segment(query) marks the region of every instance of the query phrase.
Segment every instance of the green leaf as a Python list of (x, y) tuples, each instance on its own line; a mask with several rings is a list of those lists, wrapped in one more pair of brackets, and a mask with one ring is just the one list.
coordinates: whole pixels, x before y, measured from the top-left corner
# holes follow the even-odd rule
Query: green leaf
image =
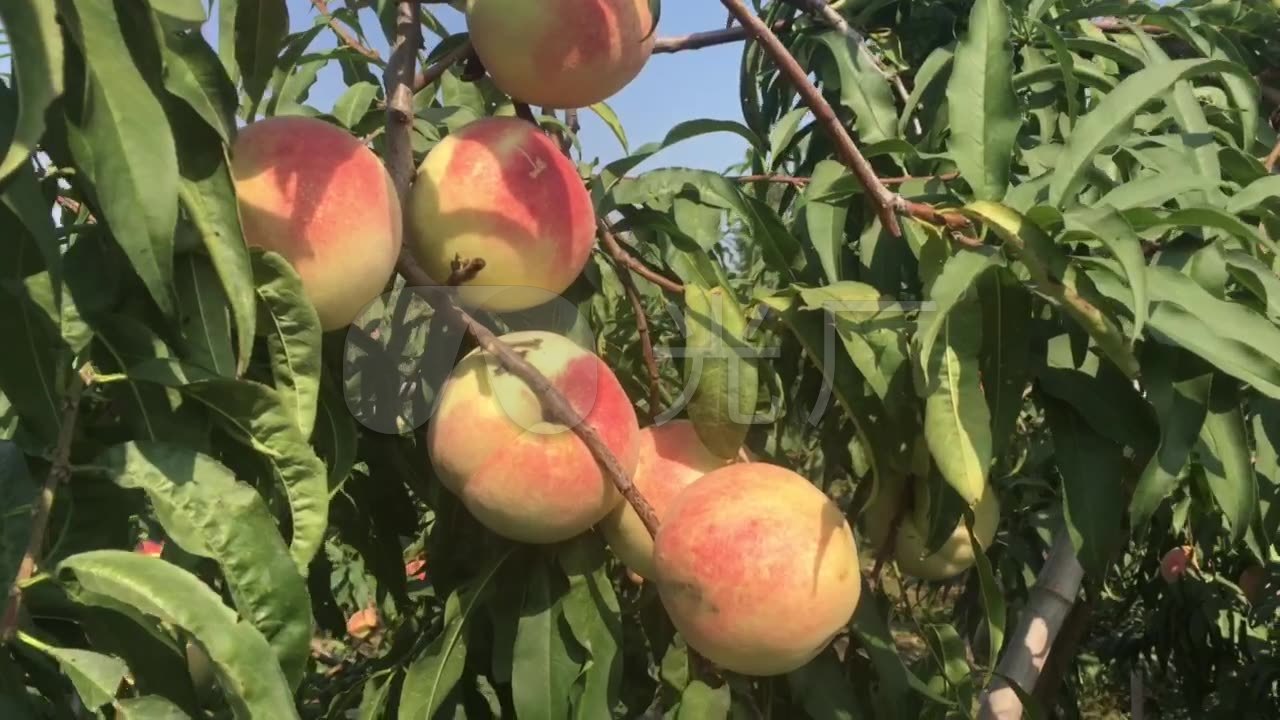
[(730, 710), (731, 698), (728, 684), (722, 684), (715, 689), (700, 680), (694, 680), (682, 691), (676, 715), (676, 720), (727, 720)]
[(289, 29), (289, 12), (286, 0), (259, 0), (255, 2), (238, 2), (234, 15), (235, 59), (243, 79), (244, 87), (251, 102), (255, 104), (260, 101), (275, 68), (277, 57)]
[(398, 719), (403, 720), (417, 720), (434, 717), (463, 675), (467, 652), (465, 633), (474, 611), (494, 589), (493, 582), (502, 566), (512, 553), (509, 549), (491, 563), (479, 576), (459, 590), (449, 595), (445, 605), (442, 631), (407, 668), (400, 696)]
[[(770, 133), (769, 141), (770, 145), (769, 156), (771, 169), (777, 170), (786, 159), (795, 138), (801, 122), (812, 111), (805, 105), (801, 105), (785, 114), (774, 126)], [(824, 163), (834, 161), (820, 161), (819, 166)]]
[(954, 57), (954, 47), (949, 45), (936, 48), (927, 56), (915, 75), (913, 88), (905, 103), (898, 122), (899, 135), (905, 135), (906, 129), (915, 110), (920, 104), (926, 93), (932, 89), (936, 83), (948, 82)]
[(953, 625), (940, 623), (932, 623), (924, 626), (923, 635), (934, 659), (947, 683), (958, 697), (960, 704), (966, 707), (970, 705), (973, 688), (973, 681), (970, 672), (965, 643)]
[(119, 700), (116, 704), (117, 716), (121, 720), (189, 720), (190, 716), (168, 700), (163, 697), (155, 695), (149, 695)]
[[(125, 5), (88, 0), (72, 0), (63, 7), (74, 8), (70, 24), (83, 50), (83, 62), (72, 62), (67, 92), (68, 141), (78, 170), (91, 181), (104, 219), (160, 310), (169, 317), (176, 315), (173, 287), (174, 232), (177, 222), (178, 159), (172, 130), (156, 93), (134, 63), (135, 54), (160, 66), (161, 59), (147, 6)], [(116, 8), (124, 8), (128, 14), (120, 18)]]
[(949, 149), (963, 177), (979, 200), (1000, 200), (1004, 195), (1009, 183), (1010, 165), (1021, 117), (1012, 83), (1013, 56), (1008, 15), (1004, 3), (999, 0), (978, 0), (972, 7), (968, 29), (958, 43), (947, 89), (951, 130)]
[(934, 305), (922, 319), (915, 341), (918, 348), (918, 357), (924, 360), (933, 356), (932, 348), (944, 326), (950, 312), (968, 296), (971, 288), (988, 270), (1005, 266), (1005, 259), (995, 247), (984, 247), (968, 251), (959, 252), (947, 259), (942, 271), (934, 280), (929, 290), (929, 299)]
[(320, 350), (322, 331), (317, 313), (305, 294), (300, 277), (284, 257), (274, 252), (253, 251), (255, 285), (261, 311), (258, 327), (266, 333), (276, 390), (286, 402), (286, 406), (304, 436), (309, 437), (314, 429), (319, 393), (321, 362)]
[(220, 566), (237, 609), (269, 641), (292, 689), (297, 687), (306, 669), (312, 628), (308, 592), (265, 503), (251, 486), (237, 481), (232, 472), (216, 460), (187, 448), (161, 443), (139, 442), (114, 446), (100, 456), (97, 462), (120, 486), (145, 491), (160, 522), (169, 536), (188, 553), (215, 560)]
[(1109, 206), (1118, 210), (1125, 210), (1142, 207), (1158, 207), (1179, 196), (1196, 191), (1207, 191), (1213, 187), (1214, 181), (1209, 178), (1188, 173), (1160, 174), (1138, 178), (1117, 186), (1105, 194), (1096, 202), (1095, 207)]
[(1151, 355), (1144, 359), (1144, 387), (1161, 425), (1159, 446), (1140, 476), (1129, 505), (1130, 524), (1134, 532), (1142, 532), (1159, 506), (1174, 490), (1204, 424), (1213, 374), (1209, 365), (1194, 355), (1180, 348), (1163, 345), (1153, 345), (1145, 351)]
[(236, 372), (226, 294), (207, 256), (193, 252), (181, 255), (176, 259), (177, 291), (179, 306), (179, 327), (184, 357), (193, 364), (225, 377), (233, 377)]
[(237, 103), (236, 88), (220, 63), (216, 53), (198, 33), (170, 33), (164, 35), (165, 48), (164, 55), (165, 70), (164, 85), (166, 90), (183, 101), (213, 129), (224, 144), (230, 144), (236, 128), (234, 115)]
[(1218, 373), (1213, 379), (1209, 395), (1208, 410), (1199, 434), (1199, 455), (1208, 486), (1217, 504), (1226, 517), (1231, 531), (1231, 542), (1240, 542), (1251, 524), (1258, 505), (1258, 488), (1246, 435), (1245, 421), (1241, 407), (1242, 394), (1236, 381)]
[(882, 590), (872, 591), (864, 579), (861, 599), (856, 608), (851, 628), (854, 635), (865, 650), (876, 672), (882, 698), (881, 707), (900, 709), (909, 703), (908, 691), (913, 690), (936, 703), (946, 706), (955, 706), (954, 702), (936, 692), (905, 665), (891, 632), (889, 622), (892, 606)]
[(39, 649), (52, 657), (71, 681), (86, 709), (95, 711), (114, 699), (128, 668), (124, 661), (119, 658), (91, 651), (71, 648), (58, 648), (45, 645)]
[(590, 535), (582, 535), (564, 545), (559, 553), (559, 562), (569, 579), (569, 588), (562, 601), (564, 617), (576, 640), (590, 655), (583, 671), (585, 681), (582, 696), (575, 704), (574, 717), (583, 720), (607, 717), (617, 703), (622, 681), (623, 659), (620, 650), (623, 633), (619, 603), (608, 570), (607, 555), (601, 542)]
[(1249, 213), (1257, 208), (1268, 200), (1273, 200), (1280, 196), (1280, 174), (1273, 174), (1255, 180), (1230, 197), (1225, 208), (1226, 212), (1232, 215), (1239, 215)]
[(206, 652), (218, 672), (219, 681), (237, 718), (299, 718), (287, 682), (265, 638), (252, 626), (238, 619), (233, 611), (224, 605), (216, 593), (193, 575), (159, 558), (118, 550), (93, 550), (68, 557), (56, 567), (57, 576), (70, 584), (71, 595), (81, 602), (92, 605), (105, 604), (99, 598), (110, 598), (105, 602), (123, 604), (187, 630)]
[(1149, 67), (1125, 78), (1082, 118), (1068, 138), (1050, 184), (1049, 200), (1054, 206), (1065, 207), (1069, 197), (1079, 189), (1094, 158), (1109, 142), (1115, 142), (1145, 104), (1166, 93), (1176, 82), (1214, 73), (1248, 74), (1246, 69), (1234, 63), (1222, 60), (1181, 59)]
[(1120, 447), (1092, 430), (1072, 408), (1057, 400), (1046, 398), (1045, 402), (1050, 429), (1053, 437), (1054, 457), (1062, 477), (1064, 516), (1071, 539), (1081, 565), (1090, 577), (1103, 577), (1112, 552), (1123, 539), (1123, 487), (1126, 462)]
[(257, 317), (254, 279), (249, 250), (244, 240), (235, 191), (225, 147), (217, 143), (210, 128), (195, 120), (191, 112), (174, 111), (176, 137), (179, 141), (181, 175), (178, 192), (181, 205), (201, 239), (222, 285), (231, 311), (238, 353), (235, 375), (242, 375), (248, 367), (253, 348)]
[(737, 299), (720, 287), (707, 288), (688, 283), (685, 287), (685, 342), (683, 370), (685, 385), (681, 400), (687, 396), (687, 410), (699, 437), (709, 450), (723, 457), (736, 457), (754, 419), (759, 384), (756, 350), (746, 342), (747, 320)]
[(1265, 316), (1274, 324), (1280, 324), (1280, 277), (1265, 263), (1251, 255), (1239, 250), (1230, 250), (1223, 253), (1227, 271), (1237, 282), (1263, 303)]
[(513, 650), (512, 696), (516, 713), (521, 720), (556, 720), (569, 717), (570, 690), (578, 673), (578, 664), (570, 657), (565, 635), (561, 628), (563, 613), (561, 593), (553, 592), (550, 569), (539, 561), (528, 568)]
[(1021, 256), (1040, 292), (1047, 295), (1074, 321), (1086, 330), (1106, 356), (1127, 376), (1135, 377), (1139, 370), (1138, 363), (1115, 320), (1098, 308), (1096, 294), (1089, 290), (1082, 291), (1078, 284), (1065, 282), (1069, 260), (1065, 253), (1033, 222), (1020, 213), (1007, 206), (978, 200), (965, 207), (963, 212), (984, 222)]
[(811, 661), (788, 674), (787, 679), (792, 695), (810, 717), (834, 720), (858, 720), (865, 717), (859, 709), (858, 700), (849, 681), (845, 676), (840, 662), (832, 652), (823, 652)]
[(1003, 645), (1006, 621), (1006, 605), (1001, 588), (987, 554), (989, 548), (985, 548), (973, 532), (972, 513), (966, 513), (964, 520), (971, 544), (975, 550), (974, 554), (988, 638), (987, 656), (990, 660), (984, 682), (984, 686), (990, 682), (1000, 650)]
[(45, 0), (20, 0), (16, 2), (5, 2), (0, 8), (0, 21), (5, 31), (4, 41), (12, 54), (9, 60), (8, 81), (16, 80), (18, 113), (12, 134), (0, 134), (0, 182), (4, 181), (11, 173), (29, 160), (44, 132), (46, 110), (63, 92), (63, 44), (58, 24), (56, 3)]
[(1049, 42), (1053, 49), (1059, 66), (1062, 70), (1066, 100), (1068, 108), (1068, 117), (1073, 125), (1079, 113), (1079, 85), (1075, 74), (1074, 59), (1066, 43), (1059, 32), (1055, 28), (1040, 21), (1036, 21), (1035, 25)]
[(1005, 267), (983, 276), (977, 283), (982, 314), (982, 344), (979, 367), (984, 392), (991, 415), (992, 457), (998, 461), (1003, 457), (1011, 439), (1015, 436), (1018, 418), (1023, 408), (1023, 395), (1030, 377), (1031, 335), (1033, 312), (1031, 295), (1012, 272)]
[[(60, 308), (63, 291), (64, 259), (59, 240), (55, 235), (48, 201), (43, 194), (33, 168), (29, 165), (21, 168), (0, 185), (0, 221), (7, 227), (12, 227), (12, 234), (7, 243), (10, 247), (0, 252), (25, 254), (34, 248), (36, 252), (15, 260), (12, 271), (13, 277), (33, 275), (41, 258), (52, 295), (49, 307), (55, 318)], [(3, 105), (13, 101), (12, 93), (0, 82), (0, 115), (3, 115)], [(2, 133), (4, 118), (0, 116), (0, 133)]]
[(335, 103), (332, 114), (345, 128), (352, 129), (365, 117), (379, 90), (379, 86), (374, 83), (366, 81), (362, 81), (352, 85), (345, 90)]
[(1150, 266), (1148, 270), (1150, 288), (1156, 305), (1151, 317), (1152, 326), (1175, 342), (1203, 357), (1220, 369), (1248, 383), (1268, 396), (1280, 398), (1280, 330), (1255, 311), (1243, 305), (1218, 299), (1181, 272), (1162, 266)]
[(949, 313), (940, 333), (941, 342), (931, 355), (920, 357), (925, 373), (924, 431), (929, 451), (944, 479), (968, 505), (972, 506), (982, 497), (992, 458), (991, 416), (978, 374), (982, 324), (981, 309), (975, 297), (961, 303)]
[(679, 123), (669, 130), (662, 140), (645, 144), (626, 157), (615, 161), (605, 166), (601, 173), (607, 188), (620, 180), (630, 171), (662, 150), (689, 139), (703, 135), (721, 132), (733, 133), (744, 139), (760, 152), (767, 152), (768, 147), (766, 143), (747, 127), (737, 122), (726, 120), (698, 119)]
[(839, 179), (848, 175), (843, 163), (827, 159), (819, 162), (812, 172), (810, 182), (802, 196), (807, 199), (803, 211), (809, 240), (822, 265), (825, 275), (830, 283), (842, 280), (841, 253), (845, 243), (845, 225), (849, 210), (846, 202), (823, 202), (812, 199), (826, 195)]
[(898, 137), (897, 117), (895, 101), (889, 84), (862, 43), (835, 30), (829, 30), (814, 38), (828, 49), (838, 72), (841, 104), (854, 113), (857, 133), (861, 142), (869, 144)]
[(218, 56), (228, 76), (234, 83), (239, 82), (241, 75), (236, 59), (237, 37), (235, 26), (240, 0), (218, 0)]
[(1065, 228), (1069, 231), (1078, 231), (1098, 238), (1119, 263), (1124, 272), (1126, 281), (1132, 289), (1134, 320), (1130, 347), (1142, 336), (1148, 315), (1146, 261), (1142, 247), (1142, 240), (1125, 219), (1116, 211), (1104, 206), (1067, 212), (1064, 217)]
[(38, 493), (38, 488), (29, 473), (25, 457), (17, 444), (4, 438), (0, 443), (0, 509), (0, 566), (0, 575), (6, 582), (16, 577), (29, 541), (31, 523), (34, 506)]
[(358, 436), (355, 421), (340, 390), (332, 380), (322, 374), (315, 427), (312, 440), (328, 468), (328, 483), (331, 495), (347, 478), (357, 458)]
[(325, 467), (298, 427), (284, 398), (272, 388), (252, 381), (234, 381), (214, 376), (164, 360), (149, 360), (132, 366), (127, 373), (132, 378), (179, 389), (182, 393), (208, 408), (213, 418), (238, 440), (262, 454), (285, 489), (292, 518), (291, 554), (300, 572), (306, 574), (308, 565), (321, 545), (327, 523), (329, 499)]
[(617, 114), (607, 103), (602, 101), (592, 105), (588, 108), (597, 115), (610, 129), (621, 145), (624, 153), (630, 153), (628, 142), (625, 131)]

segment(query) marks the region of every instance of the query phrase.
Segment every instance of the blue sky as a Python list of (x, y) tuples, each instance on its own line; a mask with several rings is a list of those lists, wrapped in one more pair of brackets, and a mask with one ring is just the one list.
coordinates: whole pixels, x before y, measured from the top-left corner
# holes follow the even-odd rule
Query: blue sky
[[(680, 121), (698, 118), (742, 119), (737, 93), (741, 42), (689, 52), (653, 56), (641, 74), (628, 86), (607, 101), (620, 118), (631, 147), (662, 139), (668, 129)], [(747, 144), (736, 136), (719, 133), (685, 141), (645, 163), (643, 169), (666, 166), (694, 167), (719, 171), (741, 160)], [(667, 36), (723, 28), (727, 16), (723, 6), (710, 0), (681, 0), (664, 2), (658, 35)], [(626, 154), (607, 126), (591, 112), (581, 113), (583, 160), (609, 162)], [(321, 73), (308, 98), (307, 104), (327, 112), (344, 88), (335, 62)], [(309, 0), (289, 0), (291, 32), (309, 28), (317, 14)], [(360, 16), (374, 48), (385, 57), (387, 52), (375, 14), (365, 9)], [(429, 6), (452, 32), (465, 31), (464, 15), (443, 4)], [(335, 46), (334, 34), (326, 31), (311, 45), (313, 51)], [(205, 35), (214, 43), (216, 36), (216, 21), (207, 22)]]

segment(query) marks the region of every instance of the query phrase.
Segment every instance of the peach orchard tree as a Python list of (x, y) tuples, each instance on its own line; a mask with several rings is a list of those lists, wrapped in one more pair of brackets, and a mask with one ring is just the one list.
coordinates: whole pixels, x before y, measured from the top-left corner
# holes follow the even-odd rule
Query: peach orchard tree
[[(474, 0), (450, 3), (313, 1), (307, 13), (283, 0), (5, 0), (0, 6), (7, 71), (0, 84), (0, 513), (0, 718), (1048, 718), (1148, 712), (1161, 717), (1276, 717), (1280, 710), (1280, 257), (1279, 174), (1280, 19), (1273, 1), (1069, 2), (1050, 0), (722, 0), (729, 25), (684, 37), (661, 36), (659, 0)], [(658, 142), (634, 148), (608, 101), (660, 53), (673, 82), (737, 84), (740, 118), (682, 120)], [(712, 170), (681, 166), (680, 142), (730, 132), (748, 147), (739, 167)], [(730, 43), (742, 53), (737, 78), (678, 73), (683, 54)], [(605, 164), (584, 153), (576, 132), (587, 114), (613, 129), (623, 157)], [(322, 71), (346, 86), (331, 107), (309, 96)], [(462, 11), (468, 32), (450, 35), (438, 19)]]

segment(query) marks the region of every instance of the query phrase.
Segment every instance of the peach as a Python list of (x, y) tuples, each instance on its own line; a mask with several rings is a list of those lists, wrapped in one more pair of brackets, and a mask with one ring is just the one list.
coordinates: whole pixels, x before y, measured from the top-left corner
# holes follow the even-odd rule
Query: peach
[[(895, 540), (893, 557), (902, 573), (919, 579), (936, 581), (951, 578), (972, 567), (976, 560), (976, 554), (963, 518), (958, 523), (942, 545), (931, 553), (927, 553), (928, 521), (928, 503), (922, 501), (927, 495), (922, 483), (917, 482), (915, 493), (918, 505), (902, 517)], [(1000, 508), (997, 495), (988, 483), (974, 508), (974, 533), (984, 548), (988, 548), (995, 536), (999, 520)], [(895, 513), (892, 509), (892, 488), (875, 500), (866, 512), (868, 532), (874, 545), (881, 546), (888, 534)]]
[[(640, 430), (639, 459), (631, 481), (653, 508), (660, 521), (675, 498), (683, 489), (706, 473), (725, 465), (727, 461), (708, 450), (700, 440), (691, 421), (682, 419)], [(599, 529), (618, 558), (640, 578), (653, 578), (653, 541), (637, 514), (627, 502), (622, 502), (600, 523)]]
[(435, 145), (418, 168), (408, 203), (406, 223), (412, 251), (422, 267), (437, 283), (448, 281), (455, 258), (484, 259), (485, 265), (477, 276), (459, 288), (459, 301), (466, 306), (496, 311), (514, 311), (540, 305), (567, 289), (587, 264), (596, 233), (596, 218), (591, 199), (574, 165), (562, 154), (556, 143), (527, 121), (508, 117), (491, 117), (472, 122)]
[(1171, 548), (1162, 558), (1160, 569), (1160, 574), (1165, 583), (1172, 584), (1179, 580), (1189, 567), (1196, 567), (1195, 548), (1189, 545), (1184, 545), (1179, 547)]
[(366, 639), (379, 629), (381, 622), (377, 607), (368, 606), (349, 617), (347, 623), (348, 634), (353, 638), (361, 640)]
[(246, 244), (282, 254), (299, 274), (306, 296), (315, 309), (325, 331), (349, 324), (384, 288), (392, 274), (402, 240), (401, 206), (389, 175), (376, 155), (349, 133), (319, 119), (296, 116), (278, 116), (257, 121), (239, 130), (231, 151), (231, 165)]
[[(526, 543), (552, 543), (572, 538), (595, 525), (623, 499), (574, 430), (545, 417), (540, 401), (523, 381), (500, 367), (496, 358), (479, 348), (467, 354), (453, 369), (440, 391), (427, 436), (428, 454), (443, 485), (456, 495), (477, 520), (499, 535)], [(639, 430), (634, 408), (613, 372), (599, 357), (563, 336), (533, 329), (500, 336), (563, 393), (575, 411), (594, 428), (628, 475), (634, 472), (638, 460)]]
[(690, 646), (721, 667), (738, 673), (762, 676), (782, 674), (797, 669), (817, 655), (851, 619), (860, 598), (861, 584), (857, 551), (851, 528), (839, 508), (820, 490), (803, 477), (785, 468), (765, 463), (735, 463), (710, 472), (686, 487), (668, 508), (655, 540), (653, 562), (658, 593), (674, 624)]
[(653, 18), (646, 0), (468, 0), (467, 25), (473, 47), (497, 87), (517, 101), (552, 108), (582, 108), (604, 101), (630, 83), (646, 65), (654, 47)]

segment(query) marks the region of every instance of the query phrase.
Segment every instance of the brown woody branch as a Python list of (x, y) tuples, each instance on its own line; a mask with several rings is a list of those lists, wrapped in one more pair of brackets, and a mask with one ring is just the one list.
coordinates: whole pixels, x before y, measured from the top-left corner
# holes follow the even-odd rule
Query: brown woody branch
[(9, 589), (6, 607), (0, 627), (0, 642), (7, 642), (17, 626), (20, 618), (23, 586), (34, 573), (44, 540), (57, 489), (70, 475), (69, 457), (84, 384), (83, 378), (79, 372), (75, 373), (63, 399), (62, 415), (51, 467), (32, 514), (31, 528), (27, 546), (18, 571)]
[[(743, 41), (748, 37), (748, 31), (742, 27), (730, 27), (725, 29), (701, 32), (681, 36), (658, 38), (655, 42), (653, 54), (668, 54)], [(776, 32), (787, 32), (793, 24), (789, 20), (775, 22), (771, 28)]]
[(720, 0), (723, 4), (763, 47), (783, 74), (793, 85), (810, 108), (819, 124), (826, 130), (833, 140), (839, 157), (850, 168), (876, 204), (883, 224), (894, 236), (901, 236), (901, 230), (895, 211), (900, 207), (900, 199), (877, 179), (874, 170), (858, 148), (830, 105), (819, 90), (808, 80), (808, 74), (767, 25), (738, 0)]
[(653, 270), (629, 253), (622, 246), (606, 224), (602, 223), (600, 227), (600, 236), (611, 258), (625, 265), (629, 270), (671, 293), (683, 294), (684, 286), (679, 282), (669, 279)]
[(325, 0), (311, 0), (312, 4), (316, 9), (326, 20), (328, 24), (344, 43), (362, 55), (372, 60), (381, 62), (381, 56), (374, 50), (364, 45), (341, 23), (336, 20), (332, 15)]
[(468, 58), (472, 55), (472, 48), (469, 41), (454, 49), (424, 71), (415, 75), (412, 88), (415, 93), (440, 79), (447, 70), (455, 64)]
[[(656, 533), (658, 522), (654, 510), (639, 492), (592, 425), (586, 422), (544, 375), (456, 304), (454, 297), (423, 271), (406, 247), (402, 247), (396, 268), (410, 286), (438, 311), (465, 330), (484, 351), (495, 357), (503, 368), (525, 382), (539, 399), (548, 417), (572, 429), (587, 447), (603, 472), (635, 510), (651, 535)], [(387, 110), (387, 167), (402, 203), (406, 204), (413, 173), (413, 162), (408, 122), (412, 115), (412, 89), (416, 51), (421, 41), (418, 21), (419, 0), (401, 0), (397, 5), (396, 41), (385, 74), (389, 100)]]
[(643, 307), (639, 293), (632, 276), (633, 268), (627, 263), (639, 263), (622, 248), (602, 219), (598, 223), (599, 237), (611, 257), (612, 263), (634, 312), (644, 362), (648, 378), (649, 406), (650, 420), (661, 410), (660, 373), (657, 364), (646, 314)]

